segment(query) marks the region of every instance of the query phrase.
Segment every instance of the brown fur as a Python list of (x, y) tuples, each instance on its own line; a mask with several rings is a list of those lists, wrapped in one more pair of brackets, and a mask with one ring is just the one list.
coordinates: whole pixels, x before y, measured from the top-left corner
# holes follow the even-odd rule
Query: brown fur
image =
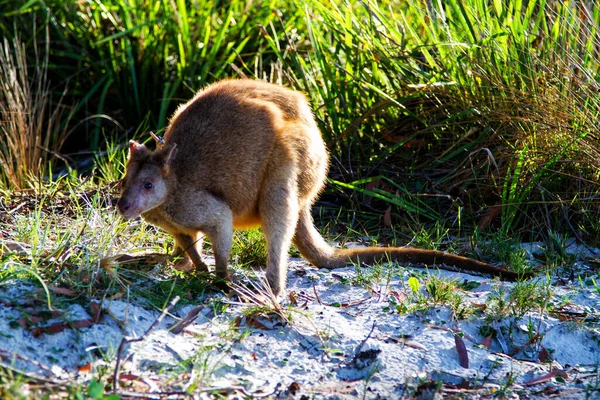
[(178, 108), (171, 120), (164, 137), (164, 143), (154, 152), (135, 142), (130, 142), (130, 153), (118, 208), (126, 219), (141, 215), (147, 221), (164, 229), (174, 237), (180, 251), (185, 251), (198, 270), (209, 271), (201, 256), (203, 234), (208, 235), (213, 246), (216, 273), (219, 278), (228, 279), (227, 270), (234, 228), (262, 227), (268, 243), (267, 279), (274, 293), (281, 294), (285, 287), (289, 246), (292, 241), (306, 258), (317, 267), (334, 268), (353, 262), (371, 262), (388, 258), (403, 262), (431, 264), (442, 263), (473, 271), (489, 273), (515, 279), (515, 273), (474, 260), (437, 251), (403, 248), (336, 249), (327, 244), (312, 224), (311, 207), (324, 185), (328, 168), (328, 154), (305, 97), (300, 93), (271, 84), (252, 80), (226, 80), (212, 85), (196, 94), (193, 99)]

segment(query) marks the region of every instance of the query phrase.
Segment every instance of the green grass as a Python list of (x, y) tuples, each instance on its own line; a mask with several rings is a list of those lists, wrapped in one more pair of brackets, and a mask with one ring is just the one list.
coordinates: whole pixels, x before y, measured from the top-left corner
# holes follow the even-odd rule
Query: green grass
[(502, 232), (492, 235), (481, 234), (478, 230), (471, 236), (471, 249), (470, 254), (473, 256), (479, 256), (485, 259), (493, 259), (508, 267), (512, 271), (520, 272), (531, 271), (531, 266), (527, 259), (526, 251), (520, 245), (519, 238)]
[(6, 2), (0, 3), (0, 12), (7, 17), (0, 28), (9, 37), (15, 35), (15, 28), (28, 34), (40, 30), (43, 25), (50, 26), (53, 45), (51, 50), (53, 80), (69, 82), (69, 99), (75, 100), (77, 115), (89, 118), (83, 131), (88, 149), (95, 150), (102, 147), (102, 129), (125, 132), (145, 121), (146, 129), (163, 127), (177, 104), (191, 96), (194, 90), (212, 81), (231, 75), (234, 71), (230, 64), (237, 63), (240, 69), (252, 73), (246, 68), (253, 65), (260, 43), (256, 23), (269, 24), (275, 17), (275, 9), (285, 10), (285, 3), (273, 1), (257, 6), (239, 1), (227, 3), (172, 1), (131, 1), (116, 0), (85, 2), (57, 1), (45, 2), (33, 0), (22, 3)]
[(231, 256), (231, 258), (238, 267), (266, 267), (267, 263), (267, 247), (263, 232), (259, 228), (246, 231), (238, 231), (234, 233), (233, 246)]
[(553, 296), (553, 288), (547, 283), (543, 283), (532, 281), (527, 282), (520, 282), (510, 289), (500, 286), (491, 292), (487, 300), (488, 307), (486, 311), (486, 321), (490, 322), (496, 320), (500, 320), (510, 318), (517, 320), (525, 315), (528, 311), (534, 310), (542, 314), (546, 313), (551, 304), (550, 303)]
[(433, 309), (441, 307), (448, 307), (452, 312), (452, 318), (455, 320), (463, 320), (474, 313), (474, 308), (466, 299), (465, 291), (470, 290), (470, 287), (461, 287), (458, 283), (456, 279), (440, 277), (435, 274), (424, 274), (419, 276), (415, 274), (409, 278), (405, 292), (405, 298), (394, 296), (389, 297), (390, 305), (398, 312), (402, 314), (411, 313), (421, 313)]
[[(526, 10), (517, 2), (505, 8), (498, 1), (491, 10), (479, 2), (447, 2), (445, 9), (428, 10), (416, 2), (405, 2), (406, 7), (387, 7), (374, 4), (335, 7), (314, 2), (307, 7), (322, 18), (307, 18), (311, 47), (279, 54), (282, 62), (300, 66), (293, 77), (296, 85), (309, 93), (314, 103), (324, 105), (317, 109), (317, 115), (335, 156), (351, 174), (334, 168), (334, 173), (360, 177), (349, 183), (332, 182), (362, 194), (373, 174), (383, 171), (412, 196), (407, 199), (394, 188), (388, 189), (386, 202), (426, 219), (445, 218), (444, 214), (423, 212), (416, 195), (451, 194), (452, 202), (441, 202), (456, 213), (458, 204), (465, 203), (472, 219), (482, 218), (474, 212), (499, 203), (502, 210), (497, 220), (505, 234), (514, 234), (530, 227), (540, 215), (543, 207), (555, 209), (567, 203), (596, 208), (589, 202), (580, 202), (580, 193), (556, 192), (574, 183), (591, 182), (596, 174), (594, 170), (596, 150), (598, 97), (593, 91), (597, 62), (591, 57), (575, 58), (598, 42), (595, 27), (582, 20), (569, 3), (530, 2)], [(598, 184), (584, 185), (583, 192), (596, 192)], [(546, 198), (553, 193), (564, 200), (550, 203)], [(595, 222), (579, 221), (594, 231)], [(552, 226), (566, 226), (564, 221), (552, 221)], [(546, 39), (551, 37), (564, 39), (556, 42)], [(585, 77), (576, 77), (574, 67)]]

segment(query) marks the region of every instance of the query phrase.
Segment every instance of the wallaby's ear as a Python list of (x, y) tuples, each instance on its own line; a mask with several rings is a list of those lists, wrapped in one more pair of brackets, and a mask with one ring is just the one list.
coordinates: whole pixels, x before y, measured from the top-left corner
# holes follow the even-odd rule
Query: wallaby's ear
[(157, 148), (163, 146), (164, 144), (164, 138), (157, 136), (154, 132), (150, 131), (149, 133), (154, 140), (155, 140), (157, 147)]
[(177, 152), (176, 144), (171, 144), (165, 146), (159, 150), (160, 157), (163, 164), (166, 165), (170, 164), (170, 163), (174, 158)]
[(133, 140), (130, 140), (129, 143), (129, 158), (130, 158), (135, 154), (141, 151), (147, 150), (146, 149), (145, 145), (139, 143)]

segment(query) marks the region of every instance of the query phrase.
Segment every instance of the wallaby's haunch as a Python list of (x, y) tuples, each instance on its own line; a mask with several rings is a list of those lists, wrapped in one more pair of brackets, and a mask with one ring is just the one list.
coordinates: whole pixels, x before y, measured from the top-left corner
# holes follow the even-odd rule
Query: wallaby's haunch
[(228, 280), (227, 268), (234, 228), (262, 227), (268, 244), (267, 280), (275, 294), (281, 294), (285, 288), (289, 246), (293, 242), (304, 257), (317, 267), (330, 269), (358, 262), (370, 263), (388, 258), (399, 262), (452, 265), (460, 269), (499, 275), (509, 279), (517, 279), (517, 273), (468, 258), (437, 251), (408, 248), (366, 248), (338, 249), (328, 245), (313, 225), (311, 207), (324, 185), (328, 169), (328, 153), (307, 101), (303, 94), (275, 85), (253, 80), (226, 80), (212, 85), (196, 94), (193, 99), (178, 108), (171, 120), (164, 136), (164, 144), (159, 144), (156, 151), (150, 151), (143, 145), (131, 141), (121, 197), (118, 202), (118, 209), (127, 220), (142, 215), (145, 220), (164, 229), (174, 237), (179, 251), (187, 253), (186, 263), (192, 263), (199, 271), (209, 271), (201, 256), (203, 233), (209, 236), (214, 252), (216, 276)]

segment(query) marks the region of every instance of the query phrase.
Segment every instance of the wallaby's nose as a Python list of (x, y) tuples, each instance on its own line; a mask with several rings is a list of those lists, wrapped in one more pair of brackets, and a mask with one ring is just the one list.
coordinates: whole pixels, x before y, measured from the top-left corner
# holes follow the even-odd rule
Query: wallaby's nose
[(130, 202), (122, 198), (117, 202), (117, 206), (119, 210), (122, 213), (126, 211), (130, 208), (131, 204)]

